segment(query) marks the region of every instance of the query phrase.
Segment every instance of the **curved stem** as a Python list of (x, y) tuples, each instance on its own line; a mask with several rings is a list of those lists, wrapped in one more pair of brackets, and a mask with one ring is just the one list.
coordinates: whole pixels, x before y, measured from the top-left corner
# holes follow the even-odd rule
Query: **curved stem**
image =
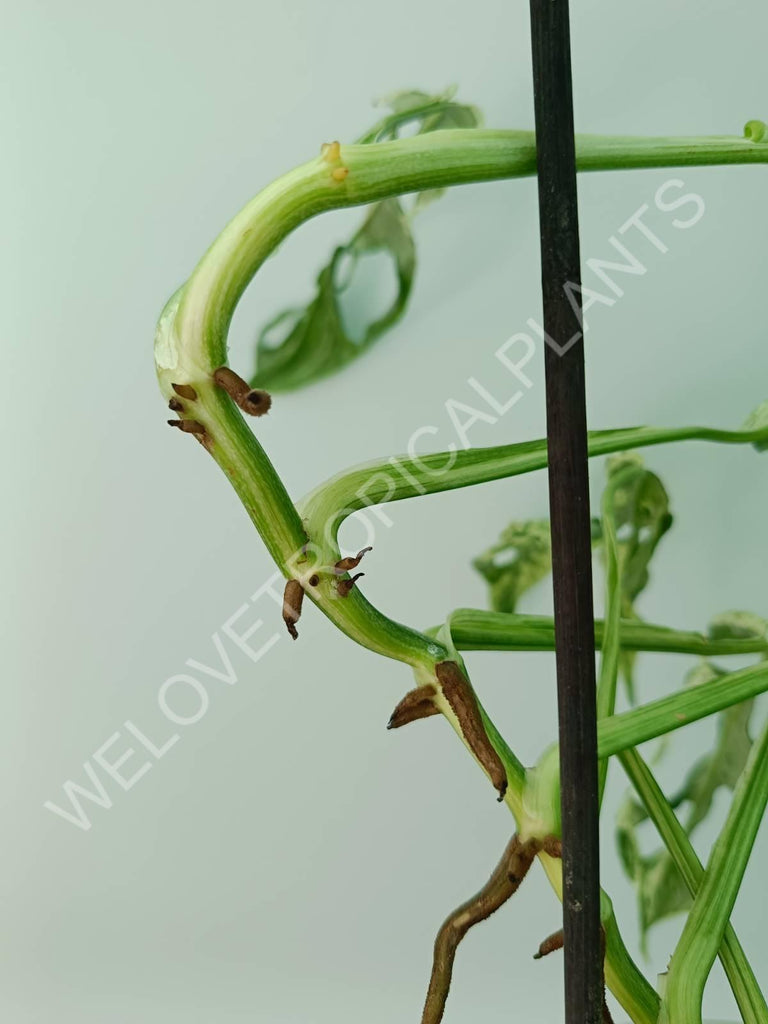
[[(311, 530), (334, 544), (341, 524), (353, 512), (376, 505), (493, 481), (543, 469), (547, 467), (547, 447), (546, 438), (514, 444), (436, 453), (420, 456), (403, 455), (375, 461), (345, 471), (325, 482), (304, 498), (299, 507)], [(765, 444), (768, 440), (768, 425), (753, 429), (731, 431), (698, 426), (675, 428), (634, 427), (590, 432), (588, 439), (589, 457), (676, 442), (697, 440), (730, 444)]]
[[(381, 143), (323, 147), (320, 155), (278, 179), (257, 195), (228, 225), (202, 259), (186, 287), (180, 313), (180, 331), (192, 342), (196, 359), (214, 369), (225, 361), (227, 330), (239, 298), (267, 256), (299, 224), (324, 211), (368, 203), (391, 196), (461, 184), (533, 175), (536, 168), (535, 137), (531, 131), (452, 129)], [(584, 171), (768, 162), (768, 143), (754, 140), (758, 136), (670, 137), (646, 137), (581, 135), (576, 137), (577, 168)]]

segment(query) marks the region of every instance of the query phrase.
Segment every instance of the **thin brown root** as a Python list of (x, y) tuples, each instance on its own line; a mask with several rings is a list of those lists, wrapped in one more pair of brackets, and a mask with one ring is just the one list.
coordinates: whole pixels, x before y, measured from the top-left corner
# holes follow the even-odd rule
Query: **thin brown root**
[(435, 704), (433, 699), (437, 691), (433, 685), (427, 684), (407, 693), (392, 712), (387, 728), (392, 729), (399, 728), (413, 721), (439, 714), (439, 709)]
[[(564, 934), (562, 928), (549, 936), (542, 942), (537, 952), (532, 959), (537, 960), (551, 953), (564, 947)], [(603, 1024), (613, 1024), (612, 1017), (607, 1003), (604, 986), (603, 992), (602, 1015)], [(601, 964), (604, 963), (605, 955), (605, 930), (601, 928), (600, 936), (601, 940)], [(544, 849), (547, 839), (541, 842), (541, 849)]]
[(539, 843), (535, 840), (523, 844), (516, 834), (507, 846), (502, 857), (485, 886), (473, 897), (461, 905), (448, 917), (439, 930), (435, 943), (432, 972), (422, 1017), (422, 1024), (438, 1024), (442, 1019), (451, 982), (454, 961), (458, 946), (471, 927), (489, 917), (513, 895), (526, 875), (536, 855)]
[(554, 952), (563, 948), (564, 940), (564, 934), (562, 928), (547, 937), (540, 945), (538, 950), (532, 959), (538, 960)]

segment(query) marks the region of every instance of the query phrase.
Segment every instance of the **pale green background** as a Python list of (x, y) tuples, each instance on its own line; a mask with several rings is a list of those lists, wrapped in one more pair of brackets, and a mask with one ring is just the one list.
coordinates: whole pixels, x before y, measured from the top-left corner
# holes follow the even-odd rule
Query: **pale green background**
[[(436, 720), (393, 735), (383, 729), (391, 708), (411, 683), (407, 672), (343, 641), (311, 607), (296, 645), (282, 637), (256, 668), (238, 658), (239, 686), (210, 682), (211, 709), (129, 793), (116, 790), (112, 810), (92, 809), (93, 829), (85, 834), (42, 808), (127, 718), (158, 738), (157, 690), (189, 658), (211, 662), (211, 635), (272, 572), (267, 556), (227, 484), (197, 446), (169, 430), (153, 376), (151, 341), (156, 314), (224, 223), (255, 190), (332, 139), (350, 140), (372, 121), (370, 100), (401, 87), (440, 89), (455, 81), (494, 126), (532, 126), (527, 4), (479, 0), (471, 4), (339, 2), (97, 3), (32, 1), (6, 9), (3, 36), (2, 280), (3, 285), (6, 608), (0, 1005), (8, 1024), (153, 1024), (263, 1021), (284, 1024), (389, 1024), (419, 1019), (434, 931), (447, 910), (479, 885), (505, 844), (512, 823), (449, 729)], [(764, 167), (595, 176), (580, 179), (583, 256), (610, 255), (606, 239), (671, 176), (705, 197), (706, 216), (690, 231), (674, 231), (669, 214), (648, 216), (671, 249), (665, 257), (646, 247), (648, 274), (626, 280), (625, 298), (589, 317), (589, 406), (592, 425), (708, 423), (733, 427), (766, 396)], [(469, 399), (469, 375), (503, 395), (509, 380), (494, 367), (493, 351), (539, 309), (535, 185), (528, 180), (458, 190), (423, 215), (417, 229), (422, 264), (408, 317), (368, 358), (334, 380), (278, 401), (258, 433), (296, 497), (345, 465), (403, 449), (414, 428), (434, 423), (440, 447), (453, 440), (444, 401)], [(739, 133), (746, 118), (767, 117), (764, 2), (573, 3), (576, 122), (581, 131), (660, 134)], [(753, 452), (698, 446), (653, 452), (651, 462), (671, 481), (678, 524), (661, 548), (642, 610), (649, 618), (700, 628), (715, 612), (741, 605), (766, 613), (766, 467)], [(486, 599), (468, 561), (511, 519), (545, 514), (546, 479), (540, 475), (395, 508), (366, 565), (365, 591), (381, 608), (417, 625), (436, 623), (453, 607)], [(538, 870), (511, 904), (461, 949), (446, 1023), (562, 1020), (559, 958), (533, 965), (529, 955), (558, 921), (558, 906)], [(470, 658), (481, 695), (524, 760), (533, 760), (553, 734), (554, 678), (550, 656)], [(359, 216), (343, 212), (305, 227), (264, 270), (235, 322), (234, 364), (246, 371), (252, 330), (283, 305), (306, 297), (322, 257)], [(734, 919), (762, 982), (768, 984), (765, 949), (767, 832), (763, 830)], [(476, 427), (474, 443), (492, 444), (539, 436), (544, 425), (541, 359), (531, 372), (535, 387), (499, 424)], [(606, 833), (604, 876), (633, 949), (637, 946), (633, 896), (621, 877)], [(648, 657), (641, 677), (645, 699), (679, 684), (687, 661)], [(671, 786), (712, 733), (707, 724), (691, 728), (665, 779)], [(677, 920), (653, 933), (651, 973), (663, 969), (680, 926)], [(708, 992), (708, 1012), (728, 1017), (734, 1006), (718, 973)], [(608, 814), (625, 788), (616, 770)], [(267, 602), (263, 636), (280, 623)], [(547, 608), (545, 590), (528, 607)]]

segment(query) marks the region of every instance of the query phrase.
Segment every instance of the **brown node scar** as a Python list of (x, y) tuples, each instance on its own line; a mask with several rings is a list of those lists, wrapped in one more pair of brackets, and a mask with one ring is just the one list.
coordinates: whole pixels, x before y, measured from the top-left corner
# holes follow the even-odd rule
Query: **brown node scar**
[(271, 407), (272, 401), (270, 394), (262, 389), (252, 389), (248, 383), (229, 367), (221, 366), (213, 374), (214, 382), (226, 392), (244, 412), (257, 417), (266, 414)]
[(345, 599), (349, 594), (359, 578), (363, 577), (366, 573), (360, 572), (349, 579), (340, 581), (337, 585), (338, 595)]
[(445, 697), (459, 722), (464, 737), (473, 753), (488, 774), (499, 795), (499, 801), (503, 800), (507, 787), (506, 771), (485, 730), (475, 695), (469, 683), (456, 662), (445, 661), (437, 664), (435, 671)]
[(203, 424), (194, 420), (179, 419), (175, 420), (168, 420), (168, 425), (175, 427), (184, 432), (202, 436), (206, 436), (206, 429)]
[(432, 972), (422, 1017), (422, 1024), (438, 1024), (442, 1019), (451, 982), (453, 966), (458, 946), (471, 927), (489, 917), (497, 910), (516, 892), (535, 858), (539, 843), (535, 840), (523, 843), (516, 834), (508, 844), (501, 859), (488, 881), (476, 895), (458, 907), (443, 923), (435, 940)]
[(292, 579), (287, 581), (284, 592), (283, 605), (283, 618), (289, 633), (294, 640), (298, 638), (298, 632), (295, 625), (300, 617), (304, 595), (304, 591), (300, 582), (296, 579)]
[(341, 559), (334, 565), (334, 574), (341, 575), (356, 567), (366, 553), (372, 550), (372, 546), (368, 546), (359, 551), (357, 555), (353, 557), (349, 556)]
[(194, 402), (198, 396), (196, 390), (191, 385), (172, 383), (171, 385), (176, 394), (183, 398)]
[(439, 709), (435, 704), (433, 699), (437, 692), (436, 687), (430, 683), (408, 692), (398, 704), (390, 717), (387, 728), (392, 729), (399, 728), (413, 721), (439, 714)]

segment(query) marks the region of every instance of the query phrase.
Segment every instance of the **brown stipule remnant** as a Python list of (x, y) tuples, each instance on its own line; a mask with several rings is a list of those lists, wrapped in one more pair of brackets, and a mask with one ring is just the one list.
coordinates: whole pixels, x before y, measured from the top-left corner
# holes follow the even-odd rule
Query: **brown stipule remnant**
[(435, 686), (430, 683), (408, 692), (398, 704), (394, 710), (387, 725), (388, 729), (399, 728), (413, 721), (432, 716), (439, 713), (439, 709), (435, 704), (433, 699), (437, 691)]
[(175, 427), (184, 432), (202, 436), (206, 435), (206, 429), (203, 424), (194, 420), (179, 419), (175, 420), (168, 420), (168, 425)]
[(436, 665), (436, 675), (444, 695), (459, 722), (464, 737), (473, 753), (488, 774), (499, 795), (499, 801), (503, 800), (507, 787), (506, 771), (485, 730), (475, 696), (469, 683), (456, 662), (444, 661)]
[(198, 396), (196, 390), (191, 385), (172, 383), (171, 385), (176, 394), (183, 398), (192, 401), (196, 401)]
[(257, 417), (266, 414), (271, 407), (272, 399), (268, 392), (258, 389), (252, 389), (248, 383), (229, 367), (221, 366), (214, 372), (213, 377), (216, 384), (223, 389), (244, 412)]
[(340, 597), (346, 598), (349, 594), (359, 578), (363, 577), (366, 573), (360, 572), (349, 579), (340, 581), (337, 586), (337, 590)]
[(334, 574), (341, 575), (356, 567), (366, 553), (372, 550), (372, 546), (368, 546), (359, 551), (355, 557), (349, 556), (341, 559), (334, 565)]
[(294, 640), (298, 638), (298, 632), (295, 624), (300, 618), (304, 593), (303, 587), (299, 581), (295, 579), (287, 580), (284, 592), (283, 605), (283, 618), (289, 633)]
[(564, 944), (564, 931), (561, 929), (553, 933), (543, 940), (533, 958), (534, 960), (538, 960), (546, 956), (555, 951), (562, 949)]
[(453, 966), (458, 946), (471, 927), (489, 917), (515, 893), (528, 871), (537, 853), (538, 845), (536, 840), (523, 843), (516, 834), (508, 844), (500, 861), (488, 881), (478, 893), (455, 910), (442, 925), (435, 940), (432, 972), (422, 1017), (422, 1024), (438, 1024), (442, 1019), (451, 982)]

